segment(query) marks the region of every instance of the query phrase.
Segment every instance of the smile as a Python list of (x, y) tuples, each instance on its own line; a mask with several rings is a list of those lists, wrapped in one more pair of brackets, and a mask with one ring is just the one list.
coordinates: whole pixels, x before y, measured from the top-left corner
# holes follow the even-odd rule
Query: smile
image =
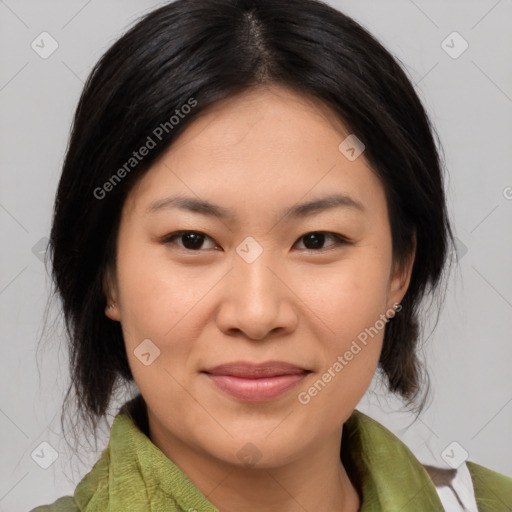
[(263, 402), (278, 398), (290, 390), (301, 382), (309, 372), (302, 372), (295, 374), (281, 375), (269, 377), (253, 378), (236, 377), (231, 375), (220, 375), (206, 374), (212, 383), (224, 392), (240, 400), (250, 402)]

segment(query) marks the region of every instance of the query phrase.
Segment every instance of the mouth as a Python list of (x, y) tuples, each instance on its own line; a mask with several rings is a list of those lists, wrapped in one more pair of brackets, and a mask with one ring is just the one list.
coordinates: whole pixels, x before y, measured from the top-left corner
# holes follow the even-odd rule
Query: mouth
[(259, 364), (255, 364), (247, 362), (237, 362), (224, 364), (202, 371), (217, 388), (233, 397), (246, 402), (263, 402), (275, 399), (283, 395), (289, 391), (305, 378), (311, 371), (292, 364), (280, 361), (270, 361)]

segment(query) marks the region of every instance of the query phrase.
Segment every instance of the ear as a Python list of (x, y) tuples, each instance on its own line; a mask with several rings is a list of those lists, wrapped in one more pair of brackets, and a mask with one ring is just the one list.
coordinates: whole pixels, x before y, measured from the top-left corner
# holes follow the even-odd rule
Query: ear
[(392, 273), (390, 280), (388, 292), (388, 308), (393, 308), (393, 305), (399, 304), (405, 295), (409, 286), (412, 273), (413, 263), (414, 265), (417, 244), (416, 233), (413, 234), (413, 247), (406, 261), (401, 264), (397, 262), (393, 262)]
[(105, 315), (112, 320), (116, 321), (120, 321), (120, 313), (118, 301), (118, 297), (117, 280), (114, 272), (111, 268), (107, 268), (104, 276), (103, 283), (103, 289), (106, 299)]

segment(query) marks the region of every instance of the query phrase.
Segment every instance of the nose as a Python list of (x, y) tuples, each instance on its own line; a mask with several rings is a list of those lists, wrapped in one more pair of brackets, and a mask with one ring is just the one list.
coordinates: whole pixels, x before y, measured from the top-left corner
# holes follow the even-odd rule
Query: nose
[(244, 336), (253, 340), (262, 340), (279, 335), (281, 336), (292, 333), (298, 325), (299, 317), (298, 299), (293, 292), (293, 283), (287, 283), (287, 276), (283, 266), (266, 251), (265, 251), (254, 261), (250, 263), (237, 255), (234, 260), (234, 266), (223, 281), (216, 321), (219, 329), (227, 335), (236, 336)]

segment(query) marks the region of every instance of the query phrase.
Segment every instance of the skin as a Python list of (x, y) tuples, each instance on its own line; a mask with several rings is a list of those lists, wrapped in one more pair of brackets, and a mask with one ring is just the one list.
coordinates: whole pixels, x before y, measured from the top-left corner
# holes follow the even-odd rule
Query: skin
[[(334, 114), (319, 101), (276, 86), (253, 90), (217, 104), (196, 119), (132, 189), (124, 205), (117, 244), (117, 264), (104, 283), (108, 301), (118, 304), (105, 313), (113, 320), (121, 322), (130, 365), (136, 383), (148, 407), (150, 437), (153, 443), (184, 471), (206, 497), (223, 512), (330, 510), (357, 511), (361, 505), (359, 496), (339, 458), (343, 426), (371, 383), (382, 347), (384, 328), (305, 406), (298, 401), (299, 392), (308, 390), (362, 332), (401, 301), (408, 287), (414, 254), (406, 268), (394, 269), (387, 205), (383, 185), (362, 155), (351, 162), (337, 148), (348, 132)], [(312, 371), (299, 385), (277, 399), (263, 403), (244, 402), (225, 394), (200, 371), (209, 367), (239, 360), (258, 362), (279, 359)], [(148, 215), (146, 208), (154, 201), (176, 194), (207, 200), (232, 210), (234, 218), (223, 220), (169, 207)], [(346, 206), (330, 209), (302, 218), (282, 217), (281, 209), (334, 193), (344, 193), (363, 204), (364, 212)], [(147, 337), (160, 349), (160, 355), (147, 367), (133, 354), (138, 345)], [(250, 264), (235, 250), (250, 235), (264, 251)], [(310, 232), (339, 233), (351, 243), (338, 244), (328, 235), (316, 250), (302, 238)], [(194, 250), (183, 236), (166, 243), (163, 238), (179, 230), (199, 231), (206, 235)], [(253, 443), (261, 459), (248, 468), (237, 454), (246, 443)]]

